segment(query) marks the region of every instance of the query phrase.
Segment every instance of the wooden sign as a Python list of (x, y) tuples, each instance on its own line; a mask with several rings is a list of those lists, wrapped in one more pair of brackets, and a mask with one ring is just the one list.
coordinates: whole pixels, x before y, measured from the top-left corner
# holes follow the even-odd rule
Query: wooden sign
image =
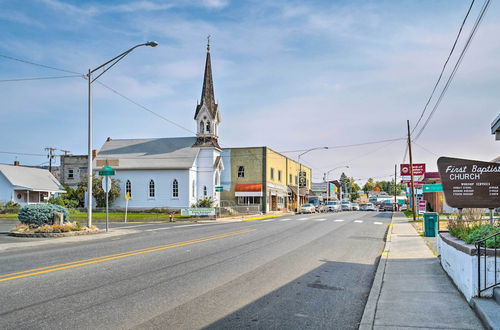
[(500, 197), (499, 193), (500, 181), (500, 164), (473, 160), (444, 157), (439, 157), (437, 164), (440, 174), (447, 204), (456, 208), (493, 208), (500, 207)]

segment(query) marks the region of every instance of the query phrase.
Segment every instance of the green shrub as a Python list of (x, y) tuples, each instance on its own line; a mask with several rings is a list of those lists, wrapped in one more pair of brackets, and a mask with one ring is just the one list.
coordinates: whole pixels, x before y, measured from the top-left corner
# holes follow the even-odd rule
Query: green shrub
[(78, 207), (79, 203), (77, 200), (69, 199), (61, 197), (63, 196), (59, 196), (57, 197), (53, 197), (49, 198), (48, 203), (57, 205), (68, 208), (72, 209)]
[(21, 207), (20, 205), (12, 201), (9, 201), (1, 206), (0, 209), (0, 214), (7, 214), (18, 213)]
[(38, 226), (40, 226), (54, 223), (53, 222), (55, 212), (62, 212), (64, 215), (64, 220), (65, 222), (69, 221), (69, 215), (67, 210), (63, 207), (58, 205), (50, 204), (31, 204), (23, 207), (20, 211), (18, 215), (19, 221), (24, 224), (28, 224)]

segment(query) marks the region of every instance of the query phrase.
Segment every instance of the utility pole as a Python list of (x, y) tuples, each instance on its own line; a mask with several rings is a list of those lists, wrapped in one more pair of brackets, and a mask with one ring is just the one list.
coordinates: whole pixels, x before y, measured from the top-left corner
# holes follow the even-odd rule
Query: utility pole
[(413, 163), (412, 154), (411, 144), (411, 140), (410, 125), (409, 120), (407, 120), (408, 141), (409, 157), (410, 161), (410, 165), (411, 185), (412, 207), (413, 219), (413, 221), (416, 221), (416, 201), (414, 185)]
[(65, 150), (61, 149), (60, 151), (64, 153), (65, 156), (69, 154), (71, 151), (69, 150)]
[(49, 160), (49, 172), (52, 172), (52, 159), (56, 157), (55, 156), (53, 153), (56, 149), (57, 148), (50, 147), (46, 147), (45, 150), (49, 152), (48, 153), (47, 157)]
[(397, 211), (397, 205), (398, 207), (397, 198), (397, 164), (395, 164), (395, 169), (394, 186), (394, 211)]

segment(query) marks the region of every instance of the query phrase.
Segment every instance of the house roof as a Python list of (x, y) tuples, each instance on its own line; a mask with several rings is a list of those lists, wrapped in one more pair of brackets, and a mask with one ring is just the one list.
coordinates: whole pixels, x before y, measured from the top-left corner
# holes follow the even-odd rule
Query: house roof
[(61, 192), (65, 192), (59, 181), (46, 169), (37, 168), (21, 166), (17, 166), (4, 164), (0, 164), (0, 171), (16, 190), (17, 189), (36, 191)]
[[(114, 169), (184, 169), (192, 167), (200, 149), (192, 146), (196, 140), (196, 137), (181, 137), (177, 138), (161, 138), (139, 139), (113, 139), (105, 142), (97, 156), (95, 161), (104, 160), (118, 160), (118, 164), (113, 166)], [(101, 167), (100, 162), (96, 162), (98, 166), (96, 167)]]

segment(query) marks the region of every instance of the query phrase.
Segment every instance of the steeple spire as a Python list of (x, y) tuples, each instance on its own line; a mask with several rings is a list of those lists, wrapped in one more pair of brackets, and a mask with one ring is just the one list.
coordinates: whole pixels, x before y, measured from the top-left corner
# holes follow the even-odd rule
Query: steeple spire
[(210, 49), (210, 34), (207, 38), (207, 50), (205, 67), (203, 83), (201, 98), (200, 104), (197, 106), (194, 118), (196, 119), (197, 116), (202, 107), (205, 106), (214, 119), (218, 114), (218, 107), (215, 101), (213, 81), (212, 74), (211, 62)]
[(200, 103), (196, 107), (196, 111), (194, 117), (197, 123), (197, 139), (193, 147), (213, 147), (220, 149), (217, 139), (218, 139), (218, 126), (220, 122), (220, 114), (218, 110), (218, 106), (215, 101), (211, 64), (210, 45), (210, 34), (207, 38), (207, 50), (204, 75), (203, 80), (203, 84)]

